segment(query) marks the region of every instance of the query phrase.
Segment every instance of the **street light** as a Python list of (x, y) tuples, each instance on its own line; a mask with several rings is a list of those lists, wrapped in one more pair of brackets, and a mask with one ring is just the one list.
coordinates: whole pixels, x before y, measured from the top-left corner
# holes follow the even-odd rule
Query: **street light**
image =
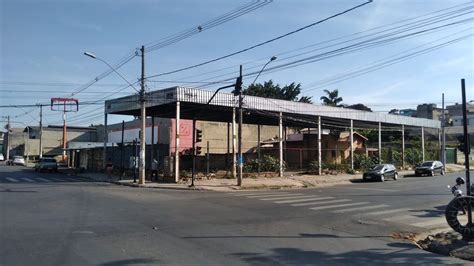
[[(134, 90), (138, 92), (140, 97), (140, 110), (141, 123), (140, 127), (141, 131), (140, 142), (140, 148), (139, 159), (140, 157), (139, 166), (139, 184), (145, 184), (145, 155), (146, 157), (145, 148), (145, 144), (146, 136), (145, 138), (146, 130), (146, 109), (145, 86), (145, 65), (144, 60), (145, 56), (145, 48), (143, 45), (140, 50), (141, 52), (141, 74), (140, 85), (142, 89), (138, 90), (113, 67), (108, 63), (104, 60), (98, 57), (91, 53), (85, 52), (84, 51), (84, 55), (103, 62), (104, 63), (131, 86)], [(104, 132), (104, 144), (103, 165), (105, 168), (106, 152), (106, 144), (107, 132)], [(105, 115), (105, 119), (107, 118)]]
[(141, 92), (135, 88), (130, 82), (117, 71), (116, 70), (116, 69), (109, 64), (109, 63), (93, 54), (88, 52), (84, 52), (84, 56), (85, 55), (89, 57), (100, 61), (107, 65), (110, 69), (111, 69), (126, 82), (130, 86), (135, 90), (138, 92)]
[(272, 56), (269, 61), (265, 64), (257, 75), (253, 82), (250, 84), (252, 85), (254, 84), (260, 75), (269, 63), (277, 59), (277, 57), (276, 56)]
[[(239, 116), (238, 137), (238, 152), (239, 154), (237, 162), (238, 162), (238, 170), (237, 185), (240, 186), (242, 185), (243, 169), (243, 165), (242, 144), (242, 133), (243, 113), (243, 109), (242, 107), (243, 103), (242, 90), (240, 87), (239, 92)], [(257, 79), (269, 63), (277, 59), (277, 57), (273, 55), (270, 59), (262, 68), (258, 73), (251, 85), (255, 83)], [(240, 66), (240, 75), (238, 79), (237, 80), (236, 84), (242, 81), (242, 66)], [(241, 83), (239, 86), (241, 87)]]

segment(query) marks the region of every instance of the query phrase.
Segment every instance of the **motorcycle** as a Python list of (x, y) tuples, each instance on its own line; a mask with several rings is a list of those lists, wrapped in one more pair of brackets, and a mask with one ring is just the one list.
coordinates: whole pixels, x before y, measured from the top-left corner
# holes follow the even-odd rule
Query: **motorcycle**
[[(450, 185), (446, 186), (451, 190), (451, 192), (454, 196), (454, 198), (462, 197), (463, 196), (463, 192), (460, 187), (466, 183), (462, 177), (457, 177), (456, 179), (456, 183), (455, 185), (451, 187)], [(465, 211), (464, 207), (462, 211), (465, 216), (466, 213), (466, 209)]]

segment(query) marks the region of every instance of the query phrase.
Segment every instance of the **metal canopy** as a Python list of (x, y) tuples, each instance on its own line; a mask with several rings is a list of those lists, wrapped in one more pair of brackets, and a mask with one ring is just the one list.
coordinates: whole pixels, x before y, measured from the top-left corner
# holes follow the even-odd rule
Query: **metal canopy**
[[(319, 105), (251, 96), (244, 96), (244, 124), (277, 125), (279, 112), (283, 113), (285, 126), (312, 126), (317, 124), (317, 116), (332, 120), (354, 120), (354, 127), (358, 124), (376, 124), (380, 122), (385, 124), (432, 128), (440, 128), (440, 121), (395, 115)], [(198, 89), (179, 87), (173, 87), (167, 89), (152, 91), (147, 96), (146, 109), (149, 116), (172, 118), (176, 117), (176, 101), (181, 103), (181, 119), (191, 119), (195, 118), (198, 120), (228, 122), (232, 121), (232, 108), (237, 107), (237, 97), (230, 93), (218, 93), (209, 105), (206, 104), (215, 92)], [(105, 101), (105, 114), (131, 115), (140, 116), (140, 104), (138, 95), (133, 95)]]

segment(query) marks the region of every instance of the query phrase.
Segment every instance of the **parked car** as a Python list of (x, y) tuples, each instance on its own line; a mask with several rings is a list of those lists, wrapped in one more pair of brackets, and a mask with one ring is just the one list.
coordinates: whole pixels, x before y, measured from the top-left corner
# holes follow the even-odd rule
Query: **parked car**
[(35, 165), (35, 171), (38, 172), (38, 171), (40, 172), (44, 170), (47, 170), (57, 172), (58, 170), (58, 164), (56, 160), (57, 159), (51, 158), (41, 158), (43, 159), (39, 159), (37, 163)]
[(398, 173), (395, 166), (391, 164), (378, 164), (380, 165), (376, 165), (371, 169), (363, 174), (363, 180), (365, 181), (370, 180), (374, 180), (383, 182), (388, 178), (392, 178), (395, 180), (399, 179), (398, 178)]
[(0, 161), (4, 161), (4, 156), (1, 152), (0, 155)]
[(437, 173), (441, 174), (439, 175), (444, 175), (445, 171), (443, 163), (439, 161), (426, 161), (421, 164), (415, 168), (415, 176), (419, 176), (426, 175), (433, 176)]
[(25, 162), (24, 158), (21, 156), (13, 156), (13, 158), (7, 161), (7, 165), (20, 165), (24, 166), (26, 165)]

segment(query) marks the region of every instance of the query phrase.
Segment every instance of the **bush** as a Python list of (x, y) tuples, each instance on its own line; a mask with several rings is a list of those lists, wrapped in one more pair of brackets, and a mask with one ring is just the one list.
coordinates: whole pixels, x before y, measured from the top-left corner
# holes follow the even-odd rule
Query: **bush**
[(355, 169), (366, 170), (371, 168), (378, 163), (378, 158), (374, 157), (370, 157), (364, 154), (354, 154), (354, 167)]
[(406, 157), (406, 162), (411, 165), (414, 166), (422, 162), (422, 151), (421, 153), (420, 149), (414, 148), (410, 148), (406, 150), (405, 159)]
[[(260, 167), (260, 171), (267, 172), (278, 172), (279, 170), (279, 160), (275, 157), (268, 155), (264, 155), (262, 159), (261, 160)], [(258, 170), (258, 159), (248, 160), (244, 165), (244, 171), (247, 172), (257, 172)], [(283, 169), (287, 168), (286, 167), (286, 165), (284, 161), (283, 163)]]
[(315, 173), (319, 172), (319, 162), (317, 161), (312, 161), (308, 164), (309, 170), (309, 171)]

